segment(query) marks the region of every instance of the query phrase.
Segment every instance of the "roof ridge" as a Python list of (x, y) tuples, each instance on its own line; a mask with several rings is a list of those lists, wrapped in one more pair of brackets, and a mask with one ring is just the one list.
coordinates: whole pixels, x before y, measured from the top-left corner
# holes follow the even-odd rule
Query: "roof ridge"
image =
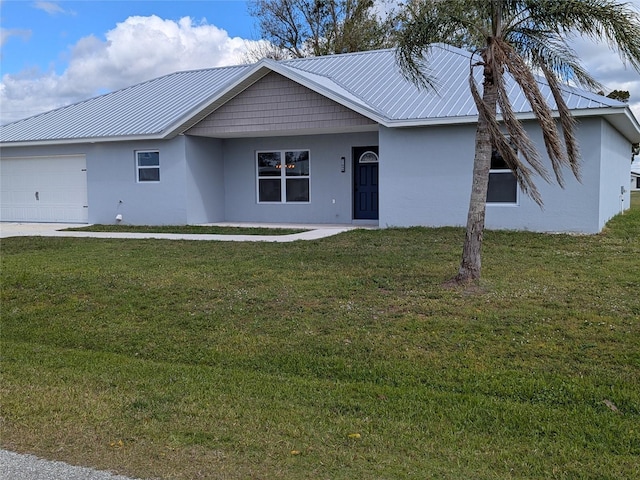
[(363, 51), (351, 52), (337, 53), (325, 55), (302, 57), (294, 58), (290, 59), (286, 59), (278, 61), (278, 63), (286, 63), (290, 62), (293, 63), (309, 61), (316, 60), (320, 58), (333, 58), (338, 57), (359, 56), (378, 53), (395, 50), (394, 48), (388, 48), (384, 49), (376, 49)]

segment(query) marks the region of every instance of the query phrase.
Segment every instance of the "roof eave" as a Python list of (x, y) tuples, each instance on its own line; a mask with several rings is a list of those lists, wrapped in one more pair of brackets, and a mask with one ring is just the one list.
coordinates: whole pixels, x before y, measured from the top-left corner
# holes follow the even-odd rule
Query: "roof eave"
[(135, 135), (124, 136), (98, 137), (70, 138), (71, 139), (49, 139), (9, 142), (0, 142), (0, 148), (19, 147), (45, 146), (58, 145), (70, 145), (85, 144), (106, 143), (128, 141), (155, 140), (161, 140), (167, 137), (161, 133), (153, 133), (155, 134)]
[[(595, 108), (571, 110), (572, 116), (576, 118), (585, 117), (603, 117), (610, 123), (632, 143), (636, 143), (640, 142), (640, 124), (628, 107), (622, 108), (614, 107)], [(463, 116), (429, 118), (409, 119), (396, 119), (379, 122), (383, 125), (392, 128), (403, 128), (433, 126), (441, 125), (472, 124), (477, 123), (478, 119), (478, 115), (467, 115)], [(537, 120), (533, 112), (525, 112), (517, 114), (517, 118), (522, 121), (531, 120)], [(554, 117), (559, 117), (558, 111), (553, 112)], [(498, 121), (502, 121), (502, 115), (497, 116)]]

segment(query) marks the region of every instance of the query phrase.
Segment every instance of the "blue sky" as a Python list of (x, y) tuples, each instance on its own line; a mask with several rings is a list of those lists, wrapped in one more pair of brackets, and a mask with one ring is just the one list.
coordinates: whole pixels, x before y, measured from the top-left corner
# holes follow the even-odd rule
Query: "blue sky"
[(254, 18), (248, 14), (247, 2), (238, 0), (154, 0), (129, 1), (115, 0), (54, 1), (19, 0), (0, 0), (2, 43), (0, 68), (2, 79), (0, 90), (0, 122), (4, 123), (29, 116), (96, 95), (176, 71), (243, 63), (242, 53), (258, 36)]
[[(244, 52), (259, 39), (255, 19), (248, 14), (247, 2), (238, 0), (156, 0), (142, 1), (98, 0), (70, 1), (0, 0), (1, 55), (0, 60), (0, 124), (19, 119), (176, 71), (214, 67), (242, 63)], [(623, 66), (618, 57), (604, 45), (597, 45), (577, 37), (572, 44), (588, 70), (610, 90), (621, 89), (630, 91), (633, 112), (640, 119), (640, 74)], [(640, 11), (640, 0), (632, 1)]]
[(3, 42), (1, 68), (3, 73), (15, 73), (35, 66), (44, 71), (53, 68), (59, 74), (63, 73), (68, 61), (68, 50), (83, 37), (94, 35), (100, 38), (108, 31), (131, 16), (145, 16), (156, 15), (162, 18), (176, 21), (183, 17), (189, 16), (198, 22), (204, 20), (225, 30), (231, 37), (256, 38), (253, 18), (248, 15), (246, 2), (239, 0), (217, 0), (201, 1), (161, 0), (134, 1), (114, 0), (52, 1), (16, 0), (1, 0), (1, 28), (16, 31)]

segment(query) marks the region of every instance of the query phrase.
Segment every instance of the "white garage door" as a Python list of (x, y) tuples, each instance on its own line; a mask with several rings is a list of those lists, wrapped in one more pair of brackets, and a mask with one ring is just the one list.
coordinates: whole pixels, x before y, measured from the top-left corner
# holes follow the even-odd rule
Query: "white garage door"
[(25, 222), (47, 222), (84, 223), (88, 222), (86, 163), (85, 155), (68, 156), (4, 158), (0, 159), (0, 177), (1, 181), (0, 200), (0, 219), (4, 221)]

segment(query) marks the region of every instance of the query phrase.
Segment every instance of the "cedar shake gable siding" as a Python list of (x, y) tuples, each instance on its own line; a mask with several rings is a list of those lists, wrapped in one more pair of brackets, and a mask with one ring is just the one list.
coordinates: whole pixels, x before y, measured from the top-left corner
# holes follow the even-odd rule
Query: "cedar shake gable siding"
[(298, 131), (303, 130), (336, 129), (376, 125), (374, 121), (335, 102), (275, 72), (271, 72), (252, 85), (185, 132), (187, 134), (212, 137), (248, 133)]

